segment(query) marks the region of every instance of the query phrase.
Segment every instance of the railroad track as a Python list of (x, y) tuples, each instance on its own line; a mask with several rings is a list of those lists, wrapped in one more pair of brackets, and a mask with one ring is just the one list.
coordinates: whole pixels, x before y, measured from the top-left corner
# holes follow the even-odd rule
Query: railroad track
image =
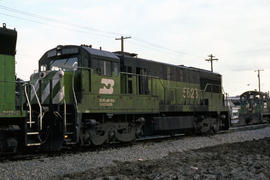
[[(34, 151), (30, 151), (26, 153), (14, 154), (10, 154), (5, 156), (1, 156), (0, 159), (0, 163), (3, 163), (13, 161), (24, 161), (38, 159), (46, 158), (50, 158), (67, 155), (71, 155), (85, 152), (102, 151), (113, 149), (118, 149), (122, 148), (141, 144), (142, 145), (150, 145), (154, 143), (157, 143), (167, 141), (172, 141), (181, 139), (186, 138), (192, 136), (196, 136), (194, 135), (176, 134), (173, 136), (169, 135), (144, 137), (131, 142), (125, 143), (112, 143), (97, 147), (67, 147), (63, 148), (63, 150), (59, 152), (53, 152), (47, 153)], [(258, 124), (256, 125), (240, 126), (236, 127), (232, 127), (228, 130), (222, 131), (220, 131), (216, 134), (222, 134), (235, 132), (242, 131), (259, 129), (267, 127), (270, 127), (270, 124)], [(204, 135), (202, 136), (212, 136), (208, 134)]]

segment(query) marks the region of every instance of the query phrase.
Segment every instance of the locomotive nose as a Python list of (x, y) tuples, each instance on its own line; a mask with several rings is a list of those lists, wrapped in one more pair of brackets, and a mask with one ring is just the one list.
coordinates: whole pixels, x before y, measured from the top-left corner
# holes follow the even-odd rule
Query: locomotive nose
[(49, 71), (37, 73), (32, 75), (30, 81), (33, 86), (31, 90), (31, 98), (32, 104), (36, 102), (35, 92), (38, 96), (41, 104), (57, 104), (61, 103), (64, 97), (64, 91), (63, 80), (64, 72), (60, 70), (61, 71)]

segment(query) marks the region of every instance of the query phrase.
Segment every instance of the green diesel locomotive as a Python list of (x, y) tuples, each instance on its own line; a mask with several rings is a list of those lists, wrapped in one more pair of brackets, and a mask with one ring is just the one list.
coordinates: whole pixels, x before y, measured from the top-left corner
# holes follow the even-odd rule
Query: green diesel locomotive
[(240, 126), (241, 125), (256, 124), (270, 122), (270, 99), (268, 93), (261, 92), (255, 91), (248, 91), (241, 94), (240, 99), (239, 121)]
[(224, 95), (222, 91), (222, 80), (221, 75), (209, 71), (191, 67), (172, 65), (138, 58), (136, 54), (120, 52), (110, 52), (86, 46), (70, 46), (59, 46), (46, 52), (39, 61), (39, 71), (31, 76), (30, 81), (25, 87), (26, 97), (26, 106), (30, 108), (29, 122), (32, 134), (28, 139), (34, 143), (40, 143), (42, 148), (50, 150), (58, 150), (64, 145), (99, 145), (112, 142), (128, 142), (140, 137), (154, 135), (196, 132), (200, 133), (211, 132), (216, 132), (222, 129), (229, 129), (228, 111), (224, 104)]
[(23, 96), (20, 96), (21, 83), (16, 81), (15, 70), (15, 59), (16, 49), (17, 33), (15, 29), (7, 29), (5, 24), (3, 24), (3, 27), (0, 27), (0, 90), (0, 153), (7, 153), (16, 152), (18, 147), (22, 147), (25, 146), (24, 132), (25, 128), (26, 120), (26, 111), (23, 110)]

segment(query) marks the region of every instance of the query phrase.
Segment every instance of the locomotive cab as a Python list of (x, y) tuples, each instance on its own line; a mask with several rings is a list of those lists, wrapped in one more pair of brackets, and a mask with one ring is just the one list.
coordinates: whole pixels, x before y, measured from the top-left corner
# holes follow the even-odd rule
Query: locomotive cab
[[(54, 72), (58, 72), (62, 71), (60, 79), (64, 80), (61, 85), (64, 89), (64, 98), (67, 104), (75, 104), (76, 106), (80, 106), (80, 101), (81, 103), (85, 94), (98, 94), (103, 92), (108, 94), (112, 91), (112, 87), (112, 82), (118, 81), (119, 71), (119, 61), (118, 57), (109, 52), (91, 48), (86, 46), (59, 46), (54, 49), (49, 51), (43, 56), (39, 62), (39, 76), (45, 76)], [(117, 89), (113, 88), (113, 94), (118, 94)], [(58, 104), (60, 102), (53, 103), (53, 100), (50, 101), (54, 104)], [(94, 74), (96, 75), (97, 79), (94, 79)], [(49, 79), (53, 79), (52, 75)], [(113, 83), (114, 85), (119, 83)], [(56, 78), (60, 78), (56, 76)]]

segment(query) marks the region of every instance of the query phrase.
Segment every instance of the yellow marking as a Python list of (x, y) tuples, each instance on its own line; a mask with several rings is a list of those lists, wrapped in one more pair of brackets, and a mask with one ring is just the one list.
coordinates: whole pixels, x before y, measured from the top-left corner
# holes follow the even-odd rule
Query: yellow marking
[(115, 99), (110, 99), (103, 98), (99, 99), (99, 106), (113, 106), (113, 103), (115, 103)]

